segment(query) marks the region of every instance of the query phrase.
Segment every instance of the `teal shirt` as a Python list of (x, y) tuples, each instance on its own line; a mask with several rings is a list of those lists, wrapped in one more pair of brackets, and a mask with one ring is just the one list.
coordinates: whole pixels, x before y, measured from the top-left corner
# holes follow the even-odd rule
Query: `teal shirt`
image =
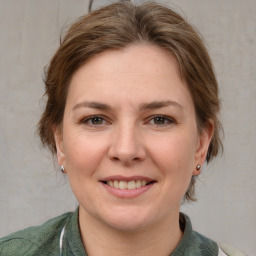
[[(30, 227), (24, 230), (16, 232), (6, 237), (0, 239), (0, 256), (60, 256), (60, 239), (63, 228), (65, 227), (62, 243), (62, 256), (87, 256), (81, 240), (80, 232), (78, 222), (78, 209), (73, 213), (67, 213), (52, 219), (40, 226)], [(191, 222), (187, 216), (183, 214), (181, 214), (183, 220), (184, 232), (183, 237), (176, 249), (170, 256), (218, 256), (218, 245), (213, 241), (192, 230)]]

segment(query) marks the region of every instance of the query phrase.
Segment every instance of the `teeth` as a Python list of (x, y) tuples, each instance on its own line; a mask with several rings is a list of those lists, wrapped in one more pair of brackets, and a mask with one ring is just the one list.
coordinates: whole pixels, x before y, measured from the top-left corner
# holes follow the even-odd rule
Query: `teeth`
[(136, 183), (136, 188), (139, 188), (143, 185), (140, 183), (143, 183), (139, 180), (137, 180)]
[[(127, 189), (127, 182), (123, 181), (120, 181), (119, 184), (119, 188), (122, 189)], [(128, 189), (129, 187), (129, 182), (128, 184)]]
[(113, 185), (115, 188), (119, 188), (119, 183), (116, 179), (113, 183)]
[(113, 181), (107, 181), (107, 184), (112, 187), (120, 189), (128, 189), (130, 190), (143, 187), (144, 186), (146, 186), (147, 182), (148, 181), (142, 180), (135, 180), (137, 181), (133, 180), (128, 182), (124, 181), (121, 181), (115, 180)]
[(136, 184), (135, 181), (129, 181), (128, 184), (128, 189), (131, 189), (129, 190), (134, 189), (136, 188)]

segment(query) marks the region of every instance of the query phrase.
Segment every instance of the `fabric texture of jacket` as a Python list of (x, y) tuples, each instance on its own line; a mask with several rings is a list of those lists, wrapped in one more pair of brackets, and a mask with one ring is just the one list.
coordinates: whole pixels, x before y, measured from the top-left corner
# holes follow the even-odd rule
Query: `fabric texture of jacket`
[[(66, 213), (50, 220), (40, 226), (30, 227), (24, 230), (16, 232), (0, 239), (0, 256), (50, 256), (54, 255), (69, 256), (87, 256), (81, 239), (78, 221), (78, 209), (73, 213)], [(227, 255), (218, 247), (217, 243), (193, 230), (190, 220), (187, 216), (181, 213), (181, 216), (183, 220), (184, 232), (182, 239), (177, 247), (170, 256), (210, 256)]]

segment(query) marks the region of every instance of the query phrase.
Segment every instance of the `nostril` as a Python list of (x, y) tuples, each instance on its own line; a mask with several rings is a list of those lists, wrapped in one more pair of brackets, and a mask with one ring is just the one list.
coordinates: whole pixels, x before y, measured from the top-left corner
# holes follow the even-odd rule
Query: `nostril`
[(119, 161), (119, 158), (117, 157), (112, 157), (112, 160), (115, 161)]
[(132, 158), (125, 157), (127, 158), (123, 157), (120, 157), (120, 158), (117, 156), (112, 156), (111, 158), (111, 162), (112, 161), (116, 163), (121, 163), (125, 165), (130, 165), (138, 163), (142, 160), (141, 159), (140, 157), (130, 157)]
[[(128, 158), (123, 160), (125, 162), (135, 162), (133, 161), (137, 162), (141, 160), (140, 159), (139, 157), (130, 158), (126, 157)], [(111, 158), (113, 161), (117, 161), (115, 162), (122, 160), (118, 157), (114, 156)]]

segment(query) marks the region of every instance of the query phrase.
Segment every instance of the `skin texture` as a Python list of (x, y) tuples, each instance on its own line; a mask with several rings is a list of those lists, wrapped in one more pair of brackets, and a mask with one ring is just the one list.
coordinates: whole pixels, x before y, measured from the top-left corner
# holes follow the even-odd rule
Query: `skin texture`
[[(140, 44), (128, 47), (122, 50), (110, 50), (97, 55), (76, 71), (72, 78), (68, 94), (62, 127), (54, 127), (58, 160), (59, 164), (64, 166), (72, 189), (80, 205), (79, 218), (82, 237), (87, 251), (90, 255), (125, 255), (150, 255), (161, 252), (163, 256), (171, 253), (180, 241), (182, 233), (179, 227), (179, 217), (180, 203), (189, 185), (192, 175), (198, 175), (201, 171), (196, 169), (197, 164), (203, 164), (214, 128), (210, 127), (198, 135), (194, 105), (186, 83), (181, 79), (176, 60), (172, 55), (154, 45)], [(108, 191), (102, 181), (114, 175), (121, 175), (122, 177), (141, 176), (155, 181), (148, 190), (133, 198), (117, 196)]]

